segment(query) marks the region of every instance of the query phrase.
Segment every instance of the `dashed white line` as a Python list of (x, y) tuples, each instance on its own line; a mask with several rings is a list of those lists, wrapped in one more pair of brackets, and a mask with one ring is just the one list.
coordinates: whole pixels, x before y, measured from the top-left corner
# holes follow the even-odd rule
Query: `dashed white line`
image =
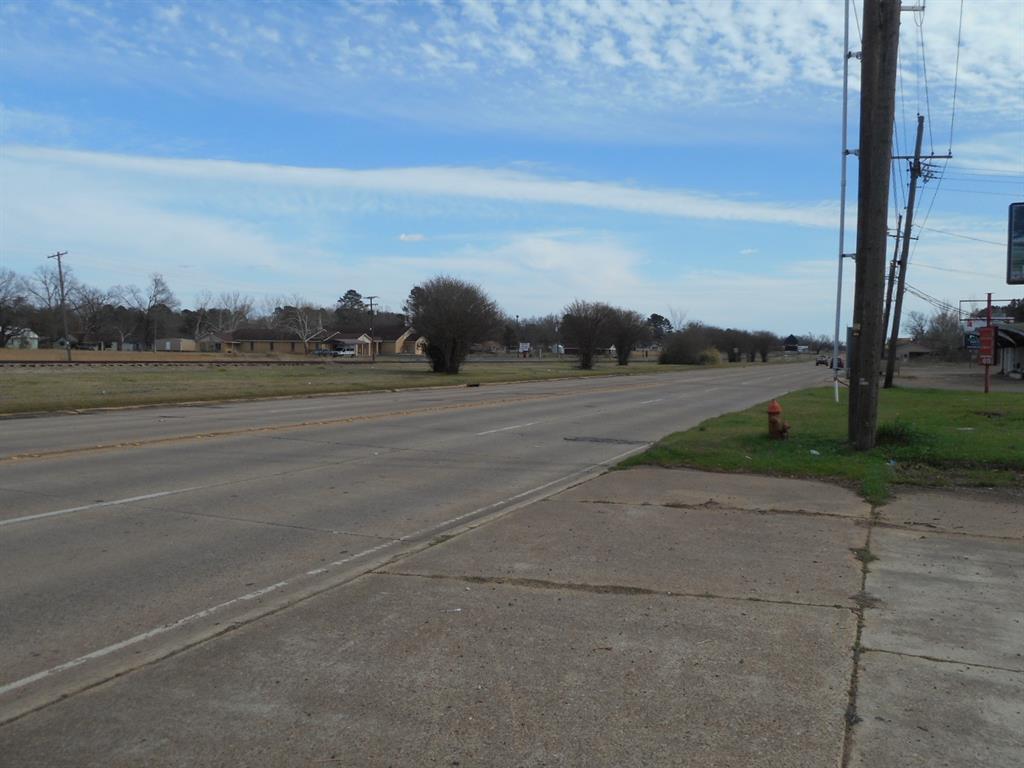
[(131, 497), (122, 499), (100, 502), (69, 508), (3, 520), (0, 520), (0, 527), (17, 523), (73, 513), (98, 508), (121, 505), (163, 497), (202, 489), (207, 486), (194, 486)]
[(660, 402), (664, 400), (664, 398), (657, 398), (659, 399), (654, 399), (638, 403), (638, 405), (643, 405), (655, 403)]
[[(0, 695), (19, 689), (43, 679), (77, 667), (85, 663), (102, 657), (207, 617), (237, 603), (252, 600), (287, 586), (303, 576), (297, 576), (248, 593), (102, 648), (13, 682), (0, 686)], [(398, 543), (404, 542), (435, 530), (446, 528), (464, 519), (487, 512), (523, 499), (560, 483), (564, 483), (578, 476), (582, 476), (598, 468), (612, 464), (631, 454), (648, 447), (644, 445), (632, 448), (606, 460), (569, 473), (559, 478), (428, 527), (418, 530), (392, 541), (388, 541), (305, 573), (309, 577), (322, 575), (332, 568), (354, 561)], [(186, 489), (141, 497), (136, 497), (137, 500), (178, 492)], [(121, 500), (117, 502), (105, 502), (101, 504), (126, 503), (130, 500)]]
[(523, 428), (535, 425), (541, 422), (530, 422), (530, 423), (514, 425), (490, 430), (482, 432), (476, 433), (477, 436), (481, 436), (509, 430)]

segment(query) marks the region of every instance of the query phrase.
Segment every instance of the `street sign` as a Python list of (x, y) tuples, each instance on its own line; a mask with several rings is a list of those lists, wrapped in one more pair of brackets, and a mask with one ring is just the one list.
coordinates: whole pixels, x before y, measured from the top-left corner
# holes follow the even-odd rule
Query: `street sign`
[(988, 366), (994, 364), (995, 342), (995, 327), (988, 326), (979, 329), (979, 335), (980, 343), (978, 364)]
[(1009, 210), (1007, 256), (1007, 284), (1024, 284), (1024, 202), (1010, 203)]
[(964, 333), (964, 343), (965, 349), (972, 351), (976, 351), (980, 349), (981, 343), (980, 336), (976, 333), (972, 332)]

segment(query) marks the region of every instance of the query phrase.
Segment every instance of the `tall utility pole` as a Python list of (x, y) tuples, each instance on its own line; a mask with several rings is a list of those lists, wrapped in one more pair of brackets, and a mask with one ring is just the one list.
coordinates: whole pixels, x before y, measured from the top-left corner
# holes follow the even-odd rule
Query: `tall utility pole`
[(885, 306), (883, 324), (883, 339), (888, 332), (889, 323), (891, 316), (891, 307), (900, 242), (901, 242), (902, 214), (900, 214), (898, 220), (895, 232), (895, 244), (888, 277), (886, 284), (886, 291)]
[(905, 288), (905, 280), (909, 257), (909, 247), (911, 239), (913, 215), (916, 199), (917, 183), (922, 174), (921, 152), (924, 124), (924, 115), (918, 115), (914, 158), (911, 165), (903, 244), (899, 265), (898, 286), (896, 294), (886, 368), (884, 388), (892, 388), (895, 365), (896, 349), (901, 322), (902, 306)]
[(375, 363), (376, 345), (376, 341), (374, 337), (374, 309), (373, 302), (379, 296), (367, 296), (366, 298), (369, 303), (369, 317), (370, 339), (371, 363)]
[(68, 328), (66, 305), (66, 298), (65, 285), (62, 267), (62, 258), (67, 252), (58, 252), (46, 257), (49, 259), (57, 258), (62, 319), (65, 346), (67, 362), (71, 362), (71, 345)]
[(857, 220), (856, 279), (852, 330), (855, 341), (854, 354), (850, 354), (851, 378), (848, 429), (849, 439), (859, 451), (874, 448), (876, 436), (879, 381), (884, 333), (882, 323), (890, 174), (901, 3), (897, 0), (865, 0), (863, 8), (863, 36), (861, 77), (858, 215)]

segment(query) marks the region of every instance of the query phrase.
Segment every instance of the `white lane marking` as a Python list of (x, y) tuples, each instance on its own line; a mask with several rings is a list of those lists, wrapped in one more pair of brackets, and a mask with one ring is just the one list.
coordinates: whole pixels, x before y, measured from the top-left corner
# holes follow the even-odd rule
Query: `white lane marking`
[(639, 402), (638, 405), (642, 405), (655, 403), (660, 402), (664, 400), (664, 398), (660, 398), (656, 399)]
[(195, 613), (171, 623), (160, 626), (148, 631), (89, 653), (64, 663), (0, 687), (0, 696), (50, 676), (73, 668), (94, 659), (100, 658), (137, 643), (164, 633), (190, 622), (203, 618), (236, 603), (251, 600), (287, 585), (288, 581), (283, 581), (227, 601)]
[[(72, 669), (92, 660), (97, 659), (209, 616), (239, 602), (251, 600), (286, 586), (302, 577), (297, 576), (229, 600), (92, 652), (13, 682), (0, 686), (0, 696), (48, 677)], [(565, 482), (578, 475), (584, 475), (600, 467), (609, 465), (631, 454), (647, 448), (650, 444), (630, 449), (608, 459), (569, 473), (561, 477), (533, 488), (409, 534), (393, 541), (388, 541), (371, 548), (333, 562), (326, 566), (305, 572), (305, 576), (316, 576), (327, 572), (332, 568), (364, 557), (394, 544), (403, 542), (436, 529), (441, 529), (467, 518), (519, 500), (557, 484)]]
[(194, 486), (115, 500), (94, 503), (65, 509), (8, 519), (0, 521), (0, 527), (17, 523), (55, 516), (59, 516), (92, 509), (133, 503), (202, 489), (208, 486)]
[(486, 435), (495, 433), (519, 428), (523, 428), (535, 425), (541, 422), (530, 422), (530, 423), (514, 425), (482, 432), (475, 434), (478, 436)]

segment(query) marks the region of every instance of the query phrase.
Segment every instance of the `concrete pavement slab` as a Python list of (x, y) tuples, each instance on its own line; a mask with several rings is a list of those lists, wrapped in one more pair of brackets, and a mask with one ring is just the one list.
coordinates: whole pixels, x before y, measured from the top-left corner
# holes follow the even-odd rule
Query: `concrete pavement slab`
[(858, 697), (858, 714), (863, 720), (854, 728), (850, 768), (1017, 768), (1024, 764), (1024, 675), (958, 664), (944, 663), (883, 653), (867, 652), (861, 658)]
[(721, 509), (679, 509), (655, 506), (571, 502), (559, 499), (541, 502), (475, 532), (473, 536), (436, 547), (391, 566), (391, 571), (424, 575), (477, 576), (595, 585), (612, 585), (666, 592), (826, 604), (850, 604), (849, 598), (860, 589), (860, 565), (850, 550), (864, 545), (866, 531), (851, 520), (819, 516), (756, 513)]
[(690, 506), (713, 505), (734, 509), (803, 511), (812, 513), (867, 518), (871, 512), (870, 505), (850, 490), (822, 482), (737, 474), (704, 472), (695, 470), (637, 467), (627, 471), (613, 472), (563, 493), (557, 498), (576, 501), (604, 501), (630, 503), (640, 499), (652, 504)]
[(895, 499), (878, 510), (881, 521), (889, 523), (917, 528), (998, 537), (1024, 539), (1024, 495), (1008, 493), (996, 493), (959, 489), (955, 492), (907, 488), (900, 488)]
[(815, 768), (840, 764), (855, 618), (850, 610), (652, 595), (611, 594), (375, 574), (252, 625), (54, 705), (0, 729), (0, 753), (10, 765), (25, 766), (355, 766), (721, 766)]
[(871, 563), (865, 590), (881, 604), (866, 611), (862, 643), (867, 647), (961, 662), (1024, 671), (1024, 547), (1019, 542), (879, 528), (873, 532), (871, 551), (879, 559)]

